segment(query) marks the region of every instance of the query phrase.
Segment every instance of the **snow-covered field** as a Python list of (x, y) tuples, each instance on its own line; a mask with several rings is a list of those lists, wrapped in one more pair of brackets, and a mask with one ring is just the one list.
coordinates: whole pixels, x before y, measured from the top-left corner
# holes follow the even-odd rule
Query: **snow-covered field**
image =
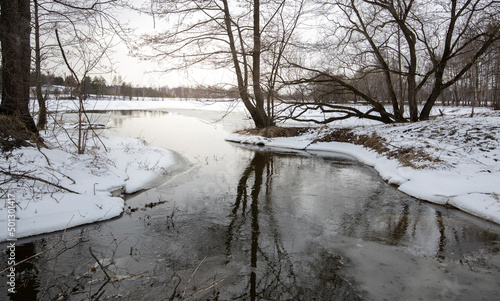
[[(418, 198), (441, 204), (449, 204), (475, 215), (500, 223), (500, 135), (500, 112), (494, 112), (487, 109), (476, 109), (476, 117), (469, 119), (470, 109), (441, 108), (447, 114), (432, 121), (413, 124), (383, 125), (353, 119), (312, 130), (299, 137), (267, 139), (263, 137), (232, 134), (226, 140), (314, 151), (332, 151), (347, 154), (362, 162), (375, 167), (384, 179), (393, 184), (399, 185), (399, 189)], [(167, 174), (177, 167), (181, 160), (171, 151), (146, 145), (143, 141), (131, 138), (101, 137), (103, 143), (97, 139), (89, 139), (86, 154), (79, 155), (63, 129), (56, 132), (41, 133), (50, 149), (27, 147), (0, 154), (0, 192), (6, 205), (0, 207), (0, 224), (7, 225), (11, 218), (8, 205), (15, 204), (15, 232), (8, 232), (6, 227), (0, 227), (0, 242), (12, 237), (19, 238), (58, 230), (115, 217), (122, 213), (124, 204), (119, 195), (124, 192), (129, 193), (153, 186)], [(411, 147), (424, 151), (437, 160), (430, 162), (418, 162), (412, 167), (404, 166), (395, 158), (390, 158), (359, 145), (335, 142), (312, 142), (328, 135), (332, 128), (352, 127), (355, 134), (359, 135), (376, 133), (387, 141), (387, 148), (394, 150)], [(164, 100), (145, 99), (140, 101), (103, 101), (89, 100), (86, 105), (87, 110), (205, 110), (220, 111), (221, 115), (230, 110), (245, 111), (241, 104), (226, 102), (207, 103), (194, 100)], [(52, 101), (48, 105), (49, 110), (63, 112), (77, 109), (73, 101)]]

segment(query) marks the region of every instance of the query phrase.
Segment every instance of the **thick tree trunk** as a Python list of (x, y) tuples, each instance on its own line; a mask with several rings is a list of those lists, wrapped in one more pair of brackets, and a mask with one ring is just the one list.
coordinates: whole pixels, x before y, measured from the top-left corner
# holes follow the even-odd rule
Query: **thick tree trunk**
[(43, 96), (41, 86), (41, 70), (40, 35), (40, 31), (38, 11), (38, 0), (34, 0), (34, 10), (35, 32), (35, 63), (36, 85), (36, 97), (38, 102), (39, 108), (37, 127), (40, 130), (44, 129), (46, 125), (47, 121), (47, 114), (45, 98)]
[(37, 135), (38, 133), (36, 126), (29, 112), (30, 88), (30, 67), (31, 59), (30, 36), (31, 27), (30, 20), (30, 0), (0, 0), (1, 13), (0, 22), (0, 39), (2, 47), (2, 74), (3, 78), (2, 93), (2, 102), (0, 106), (0, 114), (15, 116), (21, 120), (25, 126), (27, 131)]

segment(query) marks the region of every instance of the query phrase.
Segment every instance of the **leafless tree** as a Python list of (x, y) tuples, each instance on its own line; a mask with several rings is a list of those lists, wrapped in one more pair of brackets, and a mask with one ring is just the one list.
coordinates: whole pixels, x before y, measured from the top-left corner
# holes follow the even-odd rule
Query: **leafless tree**
[[(453, 97), (456, 103), (474, 106), (490, 106), (495, 108), (496, 103), (498, 107), (499, 95), (499, 75), (500, 77), (499, 60), (500, 59), (499, 52), (500, 40), (497, 40), (493, 46), (489, 48), (485, 54), (473, 64), (469, 71), (465, 73), (463, 77), (459, 79), (448, 97)], [(466, 61), (470, 60), (469, 53), (465, 53), (458, 61)], [(449, 63), (454, 70), (456, 62)]]
[(46, 98), (43, 96), (41, 84), (41, 63), (42, 59), (41, 57), (40, 32), (39, 7), (38, 0), (33, 0), (33, 8), (34, 12), (33, 16), (34, 22), (34, 30), (35, 50), (34, 48), (35, 56), (35, 88), (35, 92), (39, 107), (37, 126), (39, 130), (45, 128), (47, 121), (47, 116), (46, 101), (45, 103)]
[[(285, 50), (298, 23), (303, 1), (268, 1), (262, 2), (258, 0), (248, 1), (198, 1), (184, 0), (169, 2), (152, 0), (142, 10), (150, 13), (155, 20), (161, 18), (169, 29), (157, 34), (145, 35), (141, 47), (141, 53), (152, 53), (144, 58), (168, 61), (171, 65), (168, 70), (188, 67), (200, 62), (218, 68), (231, 68), (234, 72), (240, 97), (257, 127), (264, 127), (274, 124), (272, 105), (277, 80), (279, 76), (279, 69)], [(150, 49), (144, 52), (145, 47)]]
[(87, 27), (85, 32), (80, 31), (76, 32), (74, 36), (70, 37), (70, 41), (62, 42), (56, 28), (56, 36), (59, 48), (61, 52), (64, 61), (68, 69), (76, 82), (76, 91), (78, 99), (78, 139), (74, 143), (79, 154), (83, 154), (85, 152), (87, 136), (90, 129), (93, 133), (92, 123), (85, 111), (84, 101), (84, 97), (82, 89), (82, 82), (87, 78), (89, 73), (101, 64), (102, 59), (111, 46), (112, 40), (103, 39), (102, 42), (98, 37), (100, 36), (94, 31), (98, 28)]
[(496, 110), (500, 110), (500, 44), (497, 40), (497, 46), (493, 48), (495, 50), (492, 53), (491, 57), (492, 61), (492, 89), (493, 105), (495, 109)]
[[(304, 70), (308, 72), (294, 83), (309, 82), (315, 83), (328, 81), (336, 83), (371, 105), (370, 117), (385, 122), (401, 122), (406, 120), (403, 104), (407, 103), (409, 111), (409, 122), (429, 119), (432, 108), (444, 90), (452, 86), (469, 71), (472, 67), (500, 37), (500, 4), (496, 1), (473, 0), (431, 1), (395, 0), (337, 0), (335, 1), (319, 1), (319, 9), (324, 12), (322, 16), (326, 29), (321, 42), (315, 45), (327, 59), (318, 62), (322, 65), (307, 64)], [(380, 99), (360, 84), (372, 74), (384, 79), (385, 99)], [(383, 105), (386, 100), (392, 105), (392, 112), (387, 112)], [(418, 99), (422, 99), (423, 107), (419, 110)], [(448, 67), (454, 62), (453, 72)], [(466, 53), (469, 60), (462, 60)], [(295, 62), (294, 66), (305, 66)], [(368, 116), (368, 112), (363, 112), (363, 116)], [(407, 86), (402, 90), (403, 82)], [(336, 69), (336, 73), (329, 72)]]
[[(52, 62), (45, 64), (53, 67), (64, 66), (70, 73), (69, 79), (75, 82), (75, 91), (78, 98), (78, 139), (74, 143), (79, 153), (84, 153), (88, 130), (93, 131), (89, 120), (85, 112), (82, 86), (89, 82), (89, 72), (105, 73), (110, 71), (112, 67), (112, 60), (109, 52), (117, 39), (126, 39), (128, 32), (128, 27), (117, 19), (116, 10), (122, 6), (127, 1), (95, 0), (91, 1), (71, 0), (57, 0), (51, 1), (35, 0), (35, 11), (39, 10), (43, 12), (35, 21), (35, 30), (39, 32), (35, 36), (36, 42), (40, 38), (39, 29), (43, 25), (37, 22), (39, 18), (44, 25), (44, 44), (35, 42), (36, 56), (35, 63), (38, 75), (42, 72), (40, 67), (42, 59), (41, 48), (44, 47), (45, 58), (50, 57)], [(42, 114), (44, 104), (40, 104), (40, 110)], [(41, 94), (37, 92), (39, 101)]]
[[(1, 9), (0, 26), (0, 38), (2, 45), (2, 73), (3, 77), (2, 94), (2, 102), (0, 108), (0, 114), (16, 116), (21, 119), (27, 131), (34, 133), (38, 138), (38, 130), (29, 111), (31, 50), (30, 45), (31, 19), (30, 8), (31, 0), (1, 0), (0, 5)], [(46, 122), (46, 116), (45, 99), (42, 94), (40, 82), (40, 76), (42, 72), (42, 62), (45, 57), (42, 48), (58, 49), (53, 29), (57, 28), (71, 32), (81, 31), (85, 24), (90, 24), (95, 27), (99, 27), (101, 36), (105, 31), (123, 34), (126, 30), (115, 17), (113, 8), (127, 1), (101, 0), (84, 1), (80, 0), (55, 0), (51, 1), (33, 0), (35, 57), (36, 93), (40, 108), (39, 127), (43, 128)], [(47, 34), (47, 29), (51, 29), (51, 34)], [(42, 43), (42, 27), (44, 39)]]

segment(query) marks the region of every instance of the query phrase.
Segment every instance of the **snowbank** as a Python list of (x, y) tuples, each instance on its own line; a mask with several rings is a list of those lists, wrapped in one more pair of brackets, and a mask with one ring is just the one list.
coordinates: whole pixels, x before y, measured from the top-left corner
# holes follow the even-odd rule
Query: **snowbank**
[[(30, 147), (18, 149), (6, 154), (0, 154), (1, 186), (2, 199), (6, 202), (0, 208), (0, 224), (6, 225), (13, 220), (9, 206), (15, 203), (15, 232), (8, 232), (6, 226), (0, 228), (0, 241), (4, 241), (11, 237), (20, 238), (45, 233), (112, 218), (121, 215), (124, 205), (123, 198), (117, 197), (123, 193), (131, 193), (153, 186), (173, 169), (178, 162), (177, 155), (171, 151), (146, 145), (143, 141), (131, 138), (100, 137), (105, 147), (96, 140), (93, 145), (88, 145), (86, 153), (82, 155), (77, 155), (73, 146), (60, 135), (57, 142), (61, 144), (59, 149), (51, 149)], [(46, 141), (51, 141), (50, 136)]]
[(435, 161), (419, 162), (413, 167), (403, 166), (397, 158), (390, 159), (371, 149), (349, 143), (333, 142), (312, 142), (340, 126), (334, 124), (328, 129), (323, 128), (312, 130), (302, 136), (285, 138), (268, 138), (236, 134), (228, 135), (227, 141), (283, 148), (299, 149), (309, 151), (329, 151), (348, 155), (367, 165), (372, 166), (377, 170), (385, 181), (398, 186), (399, 190), (420, 199), (439, 204), (447, 204), (474, 215), (500, 224), (500, 112), (495, 112), (488, 109), (478, 109), (474, 118), (467, 117), (471, 113), (455, 109), (446, 115), (430, 121), (409, 124), (387, 125), (358, 125), (350, 130), (357, 135), (369, 135), (375, 133), (386, 141), (386, 148), (393, 150), (412, 148), (417, 149), (435, 158)]

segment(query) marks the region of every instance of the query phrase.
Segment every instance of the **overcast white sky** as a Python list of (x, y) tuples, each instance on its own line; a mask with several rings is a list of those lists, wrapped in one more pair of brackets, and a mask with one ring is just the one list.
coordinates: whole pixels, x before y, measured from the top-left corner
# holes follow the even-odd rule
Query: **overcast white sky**
[[(112, 74), (103, 75), (110, 84), (114, 75), (121, 75), (124, 81), (135, 86), (157, 87), (162, 86), (166, 86), (173, 87), (182, 85), (185, 86), (194, 86), (198, 84), (209, 84), (226, 83), (231, 81), (231, 71), (226, 72), (211, 70), (206, 70), (198, 68), (176, 72), (162, 73), (153, 71), (168, 68), (167, 63), (147, 61), (143, 61), (129, 55), (126, 45), (118, 45), (115, 50), (116, 54), (113, 55), (114, 67), (117, 71)], [(161, 30), (161, 23), (156, 19), (154, 23), (152, 16), (130, 11), (126, 11), (119, 17), (120, 21), (129, 22), (131, 28), (136, 28), (139, 33), (157, 30)]]

